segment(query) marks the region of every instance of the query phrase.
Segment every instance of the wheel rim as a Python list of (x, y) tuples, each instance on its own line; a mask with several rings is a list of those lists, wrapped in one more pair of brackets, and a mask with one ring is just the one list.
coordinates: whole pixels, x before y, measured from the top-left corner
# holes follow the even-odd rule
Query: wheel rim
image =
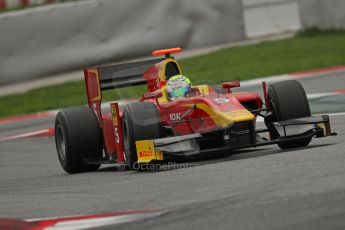
[(57, 143), (58, 153), (61, 159), (61, 160), (65, 160), (66, 156), (66, 144), (64, 135), (62, 127), (59, 125), (57, 126), (56, 135), (56, 139)]

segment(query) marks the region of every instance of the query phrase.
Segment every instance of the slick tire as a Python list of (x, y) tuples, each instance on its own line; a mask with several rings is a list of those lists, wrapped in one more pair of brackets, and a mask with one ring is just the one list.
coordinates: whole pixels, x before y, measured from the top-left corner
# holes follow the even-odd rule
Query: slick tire
[(93, 158), (102, 156), (102, 139), (101, 130), (99, 126), (98, 120), (94, 112), (89, 107), (78, 107), (74, 108), (64, 109), (57, 114), (55, 121), (55, 140), (58, 158), (63, 169), (68, 173), (76, 173), (96, 170), (101, 166), (98, 164), (84, 164), (84, 158)]
[[(273, 111), (273, 121), (281, 121), (298, 118), (311, 116), (311, 112), (305, 91), (302, 85), (298, 81), (294, 80), (289, 80), (276, 83), (269, 86), (268, 93), (268, 97), (271, 108)], [(283, 149), (297, 148), (307, 146), (310, 142), (312, 138), (308, 137), (297, 141), (291, 141), (279, 143), (278, 146)], [(271, 129), (271, 136), (275, 138), (279, 135), (274, 132), (276, 131)]]
[(128, 165), (130, 169), (139, 171), (144, 170), (143, 165), (139, 165), (137, 162), (138, 160), (137, 156), (136, 141), (141, 140), (146, 140), (158, 138), (162, 137), (162, 129), (161, 124), (160, 115), (158, 110), (154, 104), (149, 102), (135, 102), (127, 105), (126, 106), (123, 111), (122, 127), (123, 131), (124, 147), (127, 165)]

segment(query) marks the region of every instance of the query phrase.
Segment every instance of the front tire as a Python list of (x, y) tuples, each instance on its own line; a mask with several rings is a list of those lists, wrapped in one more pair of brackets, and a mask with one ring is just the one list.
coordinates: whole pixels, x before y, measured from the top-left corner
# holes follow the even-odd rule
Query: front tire
[(127, 165), (133, 170), (140, 170), (137, 163), (138, 160), (137, 155), (137, 151), (135, 142), (139, 140), (147, 140), (154, 139), (162, 137), (162, 129), (161, 124), (160, 115), (158, 110), (154, 104), (149, 102), (134, 102), (126, 106), (123, 111), (123, 124), (122, 122), (124, 145), (125, 153)]
[[(311, 112), (305, 91), (302, 85), (298, 81), (294, 80), (289, 80), (276, 83), (269, 86), (268, 93), (268, 97), (270, 106), (273, 111), (270, 122), (275, 121), (283, 121), (285, 120), (311, 116)], [(279, 148), (286, 149), (295, 148), (307, 146), (310, 142), (312, 138), (308, 137), (300, 140), (283, 142), (278, 144)], [(277, 138), (279, 136), (272, 127), (270, 133), (273, 138)]]
[(97, 170), (100, 166), (99, 164), (88, 165), (83, 162), (85, 158), (102, 157), (102, 141), (101, 130), (99, 126), (98, 120), (94, 112), (89, 107), (79, 107), (77, 108), (71, 108), (62, 110), (57, 114), (55, 122), (55, 140), (58, 158), (63, 169), (68, 173), (74, 173)]

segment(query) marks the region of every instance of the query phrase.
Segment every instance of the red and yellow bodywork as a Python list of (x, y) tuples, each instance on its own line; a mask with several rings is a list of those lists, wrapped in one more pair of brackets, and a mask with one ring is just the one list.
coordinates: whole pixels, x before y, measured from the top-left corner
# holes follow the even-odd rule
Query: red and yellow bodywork
[[(236, 94), (223, 94), (219, 96), (215, 93), (213, 93), (206, 96), (200, 96), (178, 100), (164, 104), (159, 104), (159, 108), (161, 115), (162, 123), (167, 125), (177, 121), (193, 107), (194, 107), (193, 111), (186, 115), (175, 127), (176, 132), (180, 135), (195, 133), (202, 133), (211, 131), (215, 129), (231, 127), (235, 123), (247, 121), (254, 121), (255, 117), (253, 114), (243, 107), (236, 97)], [(253, 100), (257, 100), (257, 98), (253, 96)]]
[[(254, 93), (236, 93), (218, 94), (210, 85), (202, 85), (192, 86), (195, 95), (187, 98), (171, 101), (167, 95), (166, 90), (166, 84), (169, 74), (183, 74), (179, 64), (174, 58), (170, 57), (170, 52), (180, 52), (179, 48), (160, 51), (154, 51), (153, 55), (160, 55), (165, 54), (166, 58), (152, 65), (142, 73), (142, 77), (147, 85), (147, 91), (139, 101), (149, 101), (155, 104), (160, 112), (162, 125), (171, 126), (176, 135), (185, 135), (197, 133), (205, 133), (229, 127), (236, 123), (243, 122), (251, 122), (255, 123), (256, 116), (246, 109), (242, 104), (246, 102), (254, 103), (258, 109), (261, 109), (262, 102), (258, 94)], [(85, 68), (84, 71), (89, 107), (94, 109), (100, 121), (100, 125), (102, 129), (106, 154), (116, 157), (118, 163), (125, 162), (123, 140), (121, 126), (121, 113), (117, 103), (111, 103), (111, 114), (103, 116), (101, 110), (102, 91), (106, 84), (102, 85), (102, 81), (107, 78), (102, 72), (104, 68), (111, 68), (111, 66)], [(138, 159), (138, 163), (148, 162), (155, 160), (163, 160), (164, 157), (161, 151), (156, 151), (152, 140), (141, 140), (136, 143)], [(151, 97), (147, 95), (154, 95), (160, 93), (160, 97)]]
[[(237, 123), (251, 122), (255, 125), (256, 116), (241, 105), (244, 102), (249, 102), (256, 103), (258, 109), (261, 109), (262, 102), (259, 96), (255, 93), (231, 93), (218, 95), (210, 86), (207, 95), (201, 95), (169, 102), (161, 103), (157, 103), (161, 116), (162, 125), (173, 127), (175, 135), (186, 135), (196, 133), (209, 133), (218, 130), (228, 128)], [(144, 140), (142, 141), (137, 141), (137, 145), (138, 163), (146, 163), (155, 160), (162, 160), (162, 152), (155, 150), (154, 145), (152, 140)], [(204, 89), (206, 86), (199, 86)], [(143, 157), (142, 152), (146, 153)]]
[[(174, 48), (165, 50), (154, 51), (153, 55), (165, 55), (165, 58), (153, 59), (136, 62), (85, 68), (84, 73), (89, 107), (94, 110), (98, 118), (103, 135), (105, 154), (112, 159), (116, 159), (116, 163), (126, 163), (122, 131), (122, 115), (118, 103), (110, 103), (111, 114), (103, 116), (101, 109), (102, 91), (110, 89), (146, 84), (148, 89), (139, 100), (153, 103), (159, 112), (162, 127), (168, 127), (171, 132), (170, 137), (153, 140), (139, 140), (135, 142), (137, 151), (138, 163), (147, 163), (157, 160), (165, 160), (165, 154), (175, 148), (174, 144), (185, 143), (193, 144), (192, 139), (202, 139), (204, 135), (214, 134), (221, 132), (220, 139), (225, 144), (224, 149), (230, 147), (230, 143), (239, 148), (271, 144), (276, 144), (279, 140), (274, 140), (256, 143), (256, 138), (255, 126), (257, 113), (262, 112), (262, 100), (257, 93), (249, 92), (235, 93), (231, 92), (231, 88), (240, 86), (238, 81), (222, 83), (223, 89), (227, 89), (227, 93), (217, 93), (212, 85), (192, 85), (192, 93), (190, 97), (170, 101), (166, 91), (166, 83), (169, 77), (183, 73), (178, 62), (169, 55), (173, 52), (180, 52), (181, 48)], [(302, 121), (303, 124), (325, 124), (325, 136), (330, 135), (329, 119), (311, 120)], [(266, 95), (266, 88), (263, 84), (266, 109), (269, 102)], [(234, 126), (236, 130), (235, 138), (231, 139), (230, 134)], [(166, 145), (170, 145), (169, 151), (167, 150)], [(246, 134), (246, 140), (241, 137)]]

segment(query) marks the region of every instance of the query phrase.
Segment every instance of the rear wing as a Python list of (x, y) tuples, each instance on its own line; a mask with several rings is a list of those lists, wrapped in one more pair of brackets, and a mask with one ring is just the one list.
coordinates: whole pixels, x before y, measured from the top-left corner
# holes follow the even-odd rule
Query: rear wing
[(102, 97), (102, 91), (112, 89), (127, 87), (146, 84), (147, 82), (145, 78), (143, 77), (143, 73), (155, 64), (160, 62), (164, 60), (164, 58), (153, 59), (128, 63), (116, 64), (105, 65), (94, 67), (89, 67), (84, 69), (84, 73), (87, 95), (88, 102), (89, 106), (96, 109), (96, 111), (100, 109), (100, 105)]
[[(96, 78), (99, 87), (101, 91), (104, 90), (119, 88), (138, 85), (146, 84), (146, 80), (142, 76), (145, 71), (150, 67), (155, 64), (165, 59), (163, 58), (159, 58), (157, 59), (153, 59), (141, 61), (127, 63), (106, 65), (96, 67), (86, 68), (84, 70), (84, 75), (87, 82), (90, 78)], [(87, 83), (86, 81), (86, 85), (87, 89), (90, 85), (92, 87), (94, 86)]]

